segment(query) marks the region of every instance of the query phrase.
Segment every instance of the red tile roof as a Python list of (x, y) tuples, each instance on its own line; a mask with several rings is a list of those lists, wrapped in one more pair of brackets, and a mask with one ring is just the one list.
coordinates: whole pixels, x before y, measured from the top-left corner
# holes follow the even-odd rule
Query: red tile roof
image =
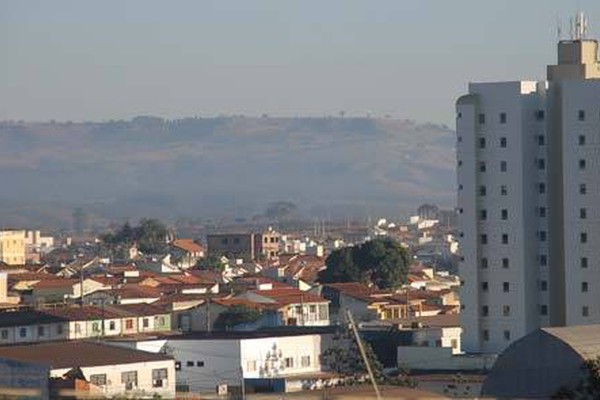
[(292, 304), (311, 303), (328, 303), (328, 300), (314, 294), (301, 291), (295, 288), (289, 287), (278, 288), (271, 290), (264, 290), (252, 291), (256, 294), (273, 300), (280, 306), (284, 306)]
[(180, 249), (185, 251), (189, 253), (199, 253), (204, 252), (204, 248), (200, 245), (195, 242), (191, 239), (176, 239), (178, 240), (174, 240), (171, 244), (172, 246)]

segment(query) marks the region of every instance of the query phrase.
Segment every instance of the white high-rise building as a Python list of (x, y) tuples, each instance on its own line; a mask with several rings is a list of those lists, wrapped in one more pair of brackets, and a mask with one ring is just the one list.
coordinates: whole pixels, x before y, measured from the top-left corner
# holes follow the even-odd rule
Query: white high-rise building
[(600, 65), (597, 60), (598, 42), (585, 38), (585, 20), (579, 16), (572, 40), (560, 40), (558, 47), (558, 64), (547, 67), (547, 81), (525, 81), (469, 84), (469, 94), (459, 98), (456, 105), (458, 197), (461, 256), (460, 275), (464, 282), (461, 290), (463, 338), (463, 349), (473, 352), (499, 352), (513, 341), (541, 326), (553, 326), (600, 323), (600, 202), (596, 197), (600, 192)]

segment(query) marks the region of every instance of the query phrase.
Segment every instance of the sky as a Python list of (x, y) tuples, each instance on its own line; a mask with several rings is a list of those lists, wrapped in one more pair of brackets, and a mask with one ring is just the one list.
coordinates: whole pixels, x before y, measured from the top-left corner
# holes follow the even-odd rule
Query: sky
[(345, 114), (349, 116), (387, 116), (452, 125), (455, 99), (465, 91), (469, 81), (544, 80), (545, 66), (554, 62), (558, 20), (562, 20), (563, 34), (568, 34), (568, 19), (581, 9), (589, 16), (589, 36), (600, 37), (600, 2), (596, 0), (512, 0), (492, 1), (470, 0), (169, 0), (128, 0), (69, 1), (0, 0), (0, 120), (57, 121), (102, 121), (148, 115), (170, 118), (224, 115), (316, 116)]

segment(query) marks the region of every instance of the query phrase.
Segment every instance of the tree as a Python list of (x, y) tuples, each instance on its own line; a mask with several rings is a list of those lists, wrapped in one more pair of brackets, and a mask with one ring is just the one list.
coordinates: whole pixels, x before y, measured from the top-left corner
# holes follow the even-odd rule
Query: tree
[(262, 312), (258, 310), (239, 305), (236, 305), (219, 314), (214, 324), (214, 329), (225, 330), (233, 329), (237, 325), (256, 321), (262, 316)]
[(326, 260), (327, 268), (319, 273), (319, 281), (323, 283), (346, 282), (359, 282), (367, 284), (373, 284), (380, 288), (395, 288), (406, 282), (410, 260), (408, 253), (398, 242), (388, 238), (377, 238), (358, 246), (334, 250)]
[(203, 259), (199, 260), (196, 266), (199, 269), (218, 272), (222, 272), (225, 268), (225, 265), (219, 256), (211, 255)]
[(138, 226), (133, 227), (127, 222), (115, 232), (102, 235), (101, 240), (105, 243), (117, 247), (130, 246), (137, 242), (139, 250), (145, 253), (158, 254), (166, 252), (167, 248), (167, 237), (168, 231), (165, 225), (155, 219), (143, 219)]
[(584, 376), (575, 388), (562, 387), (553, 395), (552, 399), (596, 399), (600, 398), (600, 356), (595, 359), (586, 360), (581, 367), (584, 371)]

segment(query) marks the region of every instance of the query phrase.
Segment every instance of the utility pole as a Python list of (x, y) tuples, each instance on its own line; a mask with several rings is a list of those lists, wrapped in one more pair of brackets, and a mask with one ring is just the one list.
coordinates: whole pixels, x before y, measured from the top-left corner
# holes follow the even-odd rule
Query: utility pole
[(352, 314), (350, 310), (346, 310), (347, 315), (353, 332), (360, 351), (362, 357), (364, 362), (376, 395), (377, 400), (381, 400), (381, 395), (372, 370), (371, 366), (367, 357), (365, 349), (359, 334), (353, 318)]
[(207, 298), (206, 305), (206, 325), (207, 333), (210, 333), (211, 331), (210, 313), (211, 299), (210, 294)]
[(243, 367), (241, 365), (239, 369), (240, 374), (241, 386), (241, 400), (245, 400), (246, 396), (245, 395), (245, 384), (243, 371)]

